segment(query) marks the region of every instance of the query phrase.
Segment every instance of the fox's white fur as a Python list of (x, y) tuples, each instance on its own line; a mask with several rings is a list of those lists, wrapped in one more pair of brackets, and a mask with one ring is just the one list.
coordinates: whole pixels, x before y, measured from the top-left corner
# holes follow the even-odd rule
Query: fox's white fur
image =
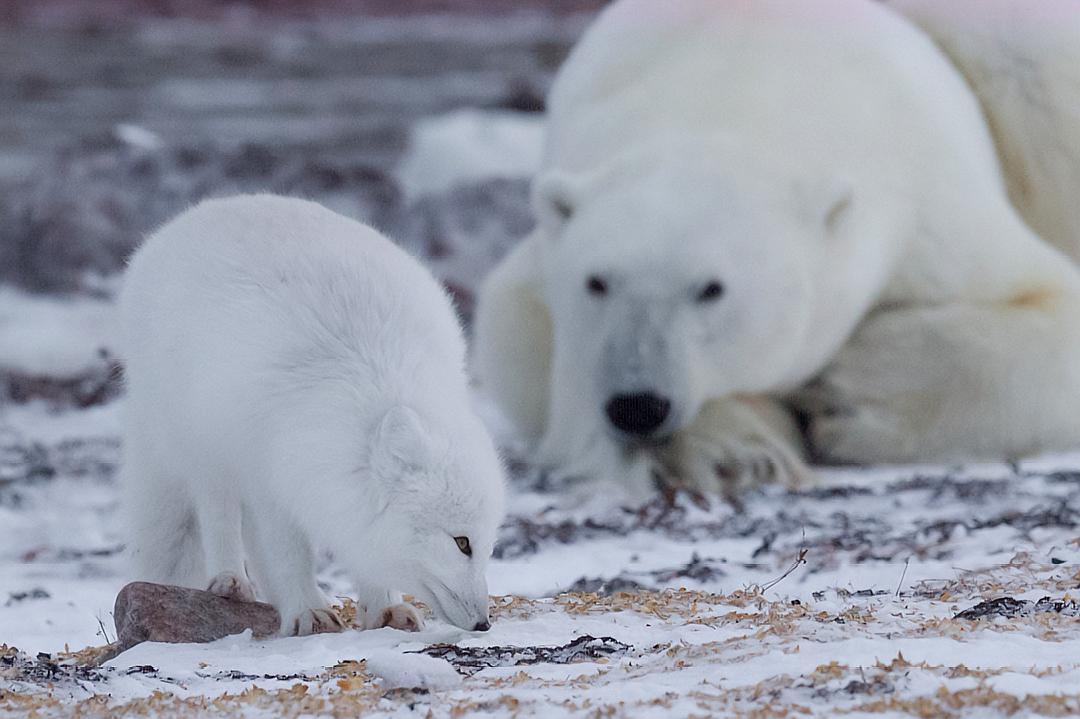
[[(477, 371), (491, 396), (532, 443), (538, 460), (574, 473), (607, 475), (645, 489), (657, 473), (711, 489), (744, 479), (757, 466), (792, 482), (805, 475), (797, 433), (774, 401), (794, 399), (806, 414), (808, 439), (820, 458), (842, 462), (912, 461), (1011, 456), (1080, 444), (1080, 275), (1072, 261), (1080, 252), (1080, 4), (1072, 0), (894, 0), (888, 5), (871, 0), (620, 0), (605, 8), (561, 69), (549, 95), (545, 158), (533, 190), (540, 226), (488, 277), (478, 299), (475, 355)], [(618, 434), (608, 401), (648, 398), (665, 422), (643, 441)], [(698, 300), (711, 279), (727, 292)]]
[[(327, 547), (352, 575), (367, 626), (420, 624), (416, 610), (401, 603), (401, 591), (417, 596), (447, 620), (466, 629), (487, 628), (488, 598), (485, 571), (503, 509), (503, 471), (489, 434), (471, 409), (464, 366), (465, 345), (451, 302), (437, 281), (414, 259), (372, 229), (308, 201), (266, 195), (207, 201), (181, 215), (148, 239), (131, 260), (121, 298), (127, 400), (125, 410), (123, 483), (131, 553), (138, 578), (202, 588), (244, 599), (258, 595), (280, 610), (283, 632), (303, 634), (339, 626), (315, 580), (313, 549)], [(472, 556), (460, 550), (454, 537), (468, 537)]]

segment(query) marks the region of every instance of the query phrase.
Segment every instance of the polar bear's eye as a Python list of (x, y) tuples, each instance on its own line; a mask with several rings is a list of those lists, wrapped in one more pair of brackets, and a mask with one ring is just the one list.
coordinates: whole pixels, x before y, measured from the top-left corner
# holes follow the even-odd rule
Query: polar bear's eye
[(469, 538), (465, 536), (456, 536), (454, 540), (459, 550), (467, 556), (472, 556), (472, 551)]
[(722, 283), (714, 280), (708, 283), (698, 294), (697, 299), (700, 302), (710, 302), (719, 299), (724, 293), (724, 287)]
[(604, 279), (597, 275), (590, 275), (586, 282), (586, 286), (589, 293), (596, 296), (605, 296), (608, 292), (608, 285)]

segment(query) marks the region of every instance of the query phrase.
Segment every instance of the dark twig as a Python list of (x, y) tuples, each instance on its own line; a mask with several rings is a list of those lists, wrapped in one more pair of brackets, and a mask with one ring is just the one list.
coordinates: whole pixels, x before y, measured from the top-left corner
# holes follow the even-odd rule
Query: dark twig
[(762, 591), (766, 591), (774, 587), (790, 575), (800, 566), (806, 563), (806, 558), (808, 551), (805, 547), (800, 549), (796, 559), (791, 567), (788, 568), (782, 575), (760, 587)]
[(101, 636), (105, 639), (106, 643), (110, 644), (114, 643), (114, 640), (110, 638), (103, 622), (99, 614), (96, 618), (99, 625), (99, 632)]
[(895, 596), (899, 597), (900, 593), (910, 562), (910, 555), (906, 558), (904, 568), (897, 587), (895, 592)]

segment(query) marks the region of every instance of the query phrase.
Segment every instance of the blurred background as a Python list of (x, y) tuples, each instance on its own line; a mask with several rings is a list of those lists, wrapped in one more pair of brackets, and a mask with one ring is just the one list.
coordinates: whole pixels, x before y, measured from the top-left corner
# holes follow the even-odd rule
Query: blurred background
[(539, 159), (543, 99), (555, 71), (602, 0), (348, 0), (212, 2), (208, 0), (6, 0), (0, 4), (0, 391), (0, 405), (43, 399), (54, 404), (86, 406), (108, 400), (115, 392), (110, 301), (126, 256), (147, 232), (202, 197), (266, 190), (306, 197), (376, 226), (426, 261), (452, 291), (467, 322), (478, 280), (533, 223), (527, 201), (527, 178)]

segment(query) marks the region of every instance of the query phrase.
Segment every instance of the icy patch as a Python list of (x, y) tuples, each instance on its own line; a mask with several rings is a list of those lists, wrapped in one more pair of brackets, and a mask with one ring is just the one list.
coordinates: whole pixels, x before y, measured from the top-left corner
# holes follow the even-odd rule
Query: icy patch
[(462, 684), (462, 678), (446, 660), (420, 654), (403, 654), (386, 650), (370, 652), (366, 657), (367, 669), (375, 676), (381, 678), (386, 688), (418, 688), (430, 690), (440, 690), (453, 688)]
[(408, 147), (396, 170), (396, 174), (408, 198), (447, 192), (456, 186), (484, 179), (530, 177), (539, 169), (543, 140), (543, 120), (540, 114), (493, 112), (466, 109), (418, 121), (411, 130)]

